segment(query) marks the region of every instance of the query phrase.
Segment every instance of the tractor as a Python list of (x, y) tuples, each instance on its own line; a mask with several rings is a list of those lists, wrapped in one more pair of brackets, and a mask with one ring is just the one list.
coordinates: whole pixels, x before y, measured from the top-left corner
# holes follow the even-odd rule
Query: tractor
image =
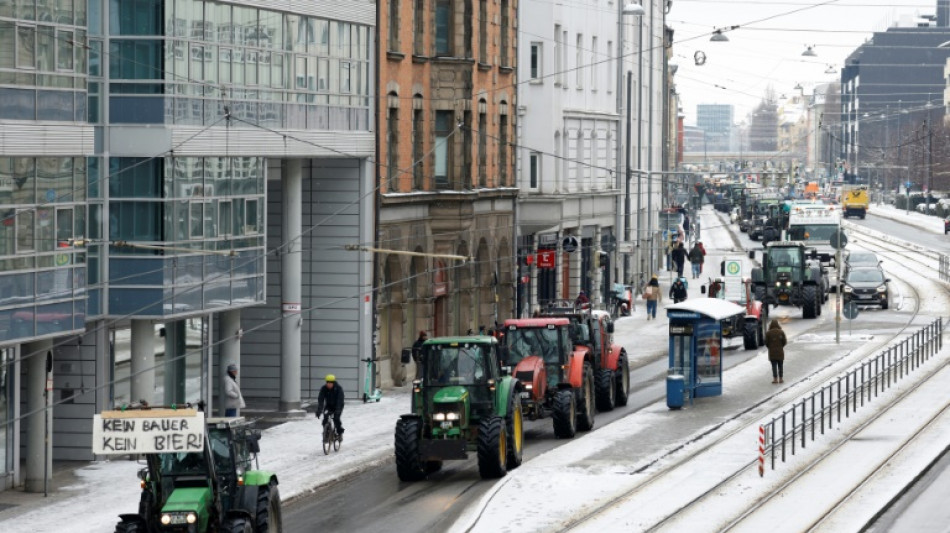
[[(806, 253), (807, 248), (805, 243), (800, 241), (773, 241), (766, 245), (763, 254), (762, 267), (752, 268), (751, 278), (755, 300), (775, 306), (786, 305), (801, 307), (804, 319), (812, 319), (821, 315), (821, 306), (827, 299), (829, 285), (827, 269), (821, 264), (816, 249), (810, 249), (810, 253)], [(749, 251), (749, 257), (754, 259), (755, 251)]]
[(587, 431), (593, 428), (595, 413), (595, 361), (592, 353), (588, 350), (574, 346), (571, 336), (572, 322), (566, 317), (538, 317), (527, 319), (509, 319), (504, 323), (505, 338), (507, 350), (505, 364), (513, 367), (513, 374), (520, 382), (524, 391), (521, 395), (522, 407), (528, 417), (533, 420), (548, 416), (552, 419), (555, 436), (559, 438), (572, 438), (578, 430)]
[(598, 411), (605, 412), (627, 404), (629, 392), (629, 365), (627, 355), (623, 347), (613, 342), (614, 324), (608, 312), (597, 310), (575, 309), (570, 305), (550, 306), (542, 312), (542, 316), (566, 317), (572, 322), (571, 337), (575, 350), (588, 351), (593, 357), (596, 406)]
[(422, 378), (413, 381), (411, 413), (400, 416), (395, 429), (395, 454), (397, 475), (403, 481), (418, 481), (441, 469), (444, 460), (467, 460), (469, 452), (475, 452), (481, 477), (487, 479), (501, 477), (521, 464), (523, 449), (523, 422), (519, 382), (504, 373), (499, 361), (499, 343), (493, 336), (431, 337), (422, 346), (420, 361)]
[[(222, 418), (209, 418), (205, 424), (202, 416), (192, 420), (189, 433), (188, 417), (181, 415), (189, 410), (148, 408), (143, 410), (112, 411), (97, 415), (97, 423), (115, 435), (99, 438), (107, 449), (98, 448), (95, 453), (130, 453), (129, 447), (139, 451), (149, 442), (154, 442), (161, 450), (176, 450), (156, 454), (153, 447), (144, 456), (146, 466), (139, 473), (142, 491), (137, 514), (121, 514), (115, 533), (204, 532), (237, 533), (281, 532), (281, 505), (276, 474), (258, 469), (257, 460), (261, 433), (242, 417)], [(131, 438), (140, 439), (134, 444), (129, 444)]]
[[(736, 315), (724, 320), (722, 324), (722, 338), (743, 337), (743, 345), (745, 350), (754, 350), (764, 345), (764, 338), (768, 321), (768, 305), (753, 298), (751, 280), (747, 278), (742, 280), (743, 290), (742, 294), (730, 294), (722, 279), (710, 280), (708, 294), (712, 297), (718, 297), (745, 307), (746, 311), (745, 315)], [(701, 292), (707, 295), (707, 286), (701, 286)], [(724, 276), (725, 261), (723, 261), (722, 268)]]

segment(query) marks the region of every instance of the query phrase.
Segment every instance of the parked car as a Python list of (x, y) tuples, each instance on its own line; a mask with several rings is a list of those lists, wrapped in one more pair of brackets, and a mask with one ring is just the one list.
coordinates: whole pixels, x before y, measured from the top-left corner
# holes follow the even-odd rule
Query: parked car
[(884, 309), (888, 308), (890, 278), (886, 278), (883, 270), (878, 266), (850, 268), (844, 280), (843, 291), (845, 303), (852, 301), (861, 305), (877, 305)]

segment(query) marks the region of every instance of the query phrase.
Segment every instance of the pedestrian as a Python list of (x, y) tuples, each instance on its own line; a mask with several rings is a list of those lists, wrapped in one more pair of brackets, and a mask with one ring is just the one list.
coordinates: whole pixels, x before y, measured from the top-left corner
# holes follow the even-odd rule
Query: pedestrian
[(784, 357), (784, 347), (788, 341), (783, 330), (776, 319), (772, 319), (765, 337), (765, 344), (768, 349), (768, 355), (772, 370), (773, 378), (772, 383), (783, 383)]
[(423, 345), (428, 338), (427, 332), (422, 329), (419, 333), (418, 337), (412, 346), (412, 356), (415, 362), (417, 363), (421, 361), (422, 349)]
[(334, 425), (341, 441), (344, 430), (341, 421), (341, 416), (344, 405), (345, 396), (342, 387), (337, 383), (334, 374), (327, 374), (325, 378), (325, 384), (320, 390), (318, 395), (317, 416), (319, 420), (322, 414), (328, 416), (332, 413)]
[(644, 289), (643, 298), (646, 302), (647, 320), (656, 319), (656, 312), (658, 303), (661, 298), (661, 293), (657, 275), (655, 273)]
[(575, 307), (581, 309), (586, 309), (589, 305), (590, 301), (584, 290), (580, 290), (577, 297), (575, 301)]
[(690, 219), (688, 215), (684, 211), (684, 217), (682, 226), (683, 228), (685, 240), (689, 240), (691, 226), (690, 223)]
[(246, 406), (237, 380), (238, 368), (236, 364), (232, 363), (227, 366), (227, 375), (224, 379), (225, 395), (225, 417), (237, 417), (240, 409)]
[[(701, 241), (697, 241), (697, 244), (702, 252), (704, 259), (707, 254), (707, 252), (702, 242)], [(700, 274), (702, 274), (704, 260), (700, 265)], [(697, 238), (699, 237), (698, 232), (698, 224), (697, 227)]]
[(722, 288), (721, 282), (717, 279), (712, 281), (709, 288), (708, 295), (711, 298), (717, 298)]
[(693, 280), (699, 278), (704, 261), (705, 253), (702, 247), (702, 243), (697, 241), (697, 242), (688, 253), (688, 258), (691, 264)]
[(680, 278), (683, 276), (683, 271), (687, 253), (683, 242), (678, 242), (671, 253), (672, 260), (675, 265), (677, 273), (677, 277)]
[(677, 277), (671, 286), (669, 296), (674, 300), (674, 304), (679, 303), (686, 300), (688, 296), (687, 288), (682, 277)]

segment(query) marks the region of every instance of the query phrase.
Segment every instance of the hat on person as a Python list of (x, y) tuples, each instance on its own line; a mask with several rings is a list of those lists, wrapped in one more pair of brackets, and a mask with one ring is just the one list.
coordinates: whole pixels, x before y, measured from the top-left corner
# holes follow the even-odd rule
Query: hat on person
[(325, 381), (329, 383), (330, 382), (335, 382), (336, 380), (335, 375), (331, 374), (327, 374), (325, 378)]
[(657, 274), (653, 274), (652, 277), (652, 279), (658, 279), (658, 275)]
[(238, 371), (238, 367), (236, 364), (232, 363), (227, 366), (227, 371), (230, 372), (236, 372)]

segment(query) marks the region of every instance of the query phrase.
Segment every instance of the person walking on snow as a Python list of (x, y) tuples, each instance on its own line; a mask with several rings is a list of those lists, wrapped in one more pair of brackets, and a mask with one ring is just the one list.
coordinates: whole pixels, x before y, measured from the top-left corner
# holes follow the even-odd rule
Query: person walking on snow
[(679, 242), (674, 248), (671, 253), (671, 257), (676, 269), (678, 278), (683, 276), (683, 271), (687, 253), (684, 243)]
[(772, 383), (783, 383), (784, 350), (787, 340), (784, 332), (777, 320), (773, 319), (770, 324), (765, 336), (765, 344), (768, 349), (768, 355), (772, 370), (773, 378)]
[[(704, 258), (707, 254), (707, 253), (704, 246), (701, 241), (697, 241), (697, 245), (700, 249)], [(700, 274), (702, 274), (704, 261), (700, 263)], [(698, 232), (698, 227), (697, 230)], [(698, 233), (697, 236), (698, 238)]]
[(669, 296), (674, 300), (674, 304), (679, 303), (686, 300), (688, 296), (687, 288), (682, 277), (678, 277), (671, 286)]
[(342, 389), (336, 381), (334, 374), (327, 374), (325, 378), (325, 384), (320, 390), (318, 396), (318, 403), (316, 413), (318, 420), (325, 411), (327, 416), (333, 415), (333, 420), (336, 431), (341, 441), (344, 430), (341, 423), (341, 416), (344, 405), (344, 393)]
[(236, 364), (232, 363), (227, 366), (227, 375), (224, 379), (225, 395), (225, 417), (234, 417), (238, 416), (238, 410), (246, 406), (237, 380), (238, 368)]
[(699, 278), (704, 260), (705, 252), (703, 251), (701, 242), (697, 242), (688, 253), (688, 258), (691, 264), (693, 280)]
[(657, 275), (655, 273), (644, 289), (643, 298), (646, 302), (647, 320), (655, 319), (656, 315), (657, 305), (661, 298), (661, 293)]

